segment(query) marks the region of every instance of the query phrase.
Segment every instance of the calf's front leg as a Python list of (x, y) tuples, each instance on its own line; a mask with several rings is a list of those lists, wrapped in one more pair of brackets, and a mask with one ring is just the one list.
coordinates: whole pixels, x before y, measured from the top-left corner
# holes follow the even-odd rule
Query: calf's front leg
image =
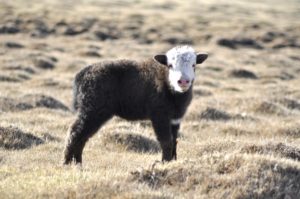
[(154, 130), (157, 138), (161, 146), (162, 152), (162, 161), (170, 161), (172, 160), (174, 155), (173, 154), (175, 145), (174, 144), (174, 139), (171, 130), (170, 119), (164, 116), (160, 117), (161, 116), (156, 116), (151, 119)]
[(173, 144), (172, 159), (177, 160), (177, 143), (178, 131), (180, 127), (180, 120), (171, 120), (171, 130), (173, 138)]

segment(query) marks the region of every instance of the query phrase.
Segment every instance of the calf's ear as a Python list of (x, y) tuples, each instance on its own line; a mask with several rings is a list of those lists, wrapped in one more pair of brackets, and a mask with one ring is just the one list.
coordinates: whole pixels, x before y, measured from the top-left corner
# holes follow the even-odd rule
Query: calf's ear
[(156, 55), (152, 58), (157, 62), (161, 64), (166, 65), (167, 65), (167, 56), (163, 54), (157, 54), (159, 55)]
[(199, 64), (203, 63), (206, 59), (207, 59), (208, 55), (207, 53), (197, 53), (196, 63)]

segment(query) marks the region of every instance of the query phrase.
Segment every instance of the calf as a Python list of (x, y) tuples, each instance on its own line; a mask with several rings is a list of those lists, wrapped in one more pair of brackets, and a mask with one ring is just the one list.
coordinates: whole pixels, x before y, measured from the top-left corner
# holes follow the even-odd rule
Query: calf
[(74, 161), (77, 163), (82, 163), (82, 151), (88, 139), (107, 121), (115, 115), (128, 120), (139, 120), (150, 119), (152, 123), (156, 136), (162, 149), (162, 161), (169, 161), (177, 158), (176, 149), (176, 140), (181, 121), (192, 99), (192, 89), (195, 76), (195, 66), (205, 61), (208, 55), (205, 53), (196, 53), (190, 46), (179, 46), (173, 48), (166, 53), (157, 55), (152, 59), (140, 62), (129, 60), (122, 60), (101, 62), (88, 66), (80, 71), (75, 77), (74, 88), (74, 107), (78, 112), (77, 117), (73, 124), (69, 127), (69, 132), (64, 153), (64, 163), (68, 164)]

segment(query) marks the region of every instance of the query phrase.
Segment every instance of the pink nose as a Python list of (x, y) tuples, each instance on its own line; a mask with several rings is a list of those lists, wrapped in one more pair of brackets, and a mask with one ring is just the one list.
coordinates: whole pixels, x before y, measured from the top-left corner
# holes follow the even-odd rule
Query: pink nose
[(181, 79), (179, 81), (178, 79), (178, 84), (181, 86), (188, 86), (188, 85), (190, 81), (189, 80)]

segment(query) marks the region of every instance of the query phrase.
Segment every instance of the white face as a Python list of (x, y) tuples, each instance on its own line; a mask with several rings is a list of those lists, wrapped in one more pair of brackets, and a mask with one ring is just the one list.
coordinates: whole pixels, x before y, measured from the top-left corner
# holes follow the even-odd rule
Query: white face
[(167, 58), (167, 62), (169, 69), (169, 81), (170, 85), (176, 92), (180, 92), (181, 93), (186, 91), (189, 89), (193, 82), (195, 77), (195, 67), (196, 63), (197, 55), (193, 49), (191, 47), (187, 46), (179, 46), (181, 47), (177, 47), (173, 48), (166, 53)]

